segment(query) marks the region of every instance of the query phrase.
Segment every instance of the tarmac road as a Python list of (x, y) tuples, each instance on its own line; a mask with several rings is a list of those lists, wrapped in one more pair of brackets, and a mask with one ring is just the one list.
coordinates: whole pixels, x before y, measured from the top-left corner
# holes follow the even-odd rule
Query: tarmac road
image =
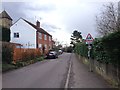
[[(89, 72), (89, 68), (85, 65), (79, 60), (76, 57), (74, 53), (63, 53), (63, 54), (58, 57), (60, 58), (54, 59), (48, 59), (44, 61), (35, 63), (35, 64), (30, 65), (19, 69), (8, 72), (3, 74), (2, 79), (2, 87), (5, 88), (66, 88), (64, 87), (69, 88), (109, 88), (110, 86), (102, 77), (97, 74), (93, 72)], [(69, 79), (68, 77), (69, 75)], [(67, 81), (67, 85), (66, 83)]]
[(48, 59), (44, 61), (35, 63), (35, 64), (30, 65), (19, 69), (8, 72), (3, 74), (2, 79), (2, 87), (5, 88), (64, 88), (65, 83), (68, 69), (70, 57), (71, 54), (69, 53), (63, 53), (63, 54), (58, 57), (60, 58), (54, 59), (50, 59), (50, 60)]

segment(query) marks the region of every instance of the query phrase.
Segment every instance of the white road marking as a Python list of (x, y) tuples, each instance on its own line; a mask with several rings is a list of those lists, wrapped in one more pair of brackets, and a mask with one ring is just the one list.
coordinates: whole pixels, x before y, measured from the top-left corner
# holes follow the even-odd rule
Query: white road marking
[[(69, 65), (69, 70), (68, 70), (67, 79), (66, 79), (66, 83), (65, 83), (65, 90), (67, 90), (68, 87), (68, 84), (69, 84), (69, 79), (70, 79), (70, 72), (71, 72), (71, 56), (70, 56), (70, 65)], [(71, 54), (72, 55), (72, 54)]]

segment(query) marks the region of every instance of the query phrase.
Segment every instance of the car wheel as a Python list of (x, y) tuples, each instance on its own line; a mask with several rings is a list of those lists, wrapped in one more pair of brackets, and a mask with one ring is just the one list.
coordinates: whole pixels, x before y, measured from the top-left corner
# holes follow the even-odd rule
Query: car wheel
[(56, 59), (56, 56), (54, 56), (54, 59)]

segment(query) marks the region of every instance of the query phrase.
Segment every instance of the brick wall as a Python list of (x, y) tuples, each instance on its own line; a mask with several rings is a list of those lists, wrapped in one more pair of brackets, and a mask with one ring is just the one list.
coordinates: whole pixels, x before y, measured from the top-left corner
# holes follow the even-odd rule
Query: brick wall
[[(42, 51), (43, 46), (47, 45), (47, 47), (45, 49), (45, 54), (49, 51), (50, 47), (49, 46), (53, 47), (52, 46), (52, 41), (53, 40), (49, 41), (49, 35), (47, 35), (46, 34), (47, 40), (45, 40), (43, 32), (42, 35), (42, 39), (40, 39), (38, 33), (37, 34), (37, 39), (38, 47), (39, 49), (39, 44), (43, 45), (42, 46), (41, 51), (43, 54), (43, 49)], [(51, 36), (51, 38), (52, 38), (52, 37)]]

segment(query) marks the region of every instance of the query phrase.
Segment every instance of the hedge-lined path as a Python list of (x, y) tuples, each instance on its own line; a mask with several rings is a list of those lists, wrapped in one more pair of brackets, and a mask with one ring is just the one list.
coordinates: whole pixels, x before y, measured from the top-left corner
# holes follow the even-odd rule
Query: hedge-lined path
[(71, 75), (69, 85), (70, 88), (110, 88), (111, 86), (99, 75), (93, 72), (90, 72), (88, 67), (81, 62), (83, 61), (81, 61), (77, 58), (75, 54), (74, 55), (73, 53), (71, 58), (72, 64)]

